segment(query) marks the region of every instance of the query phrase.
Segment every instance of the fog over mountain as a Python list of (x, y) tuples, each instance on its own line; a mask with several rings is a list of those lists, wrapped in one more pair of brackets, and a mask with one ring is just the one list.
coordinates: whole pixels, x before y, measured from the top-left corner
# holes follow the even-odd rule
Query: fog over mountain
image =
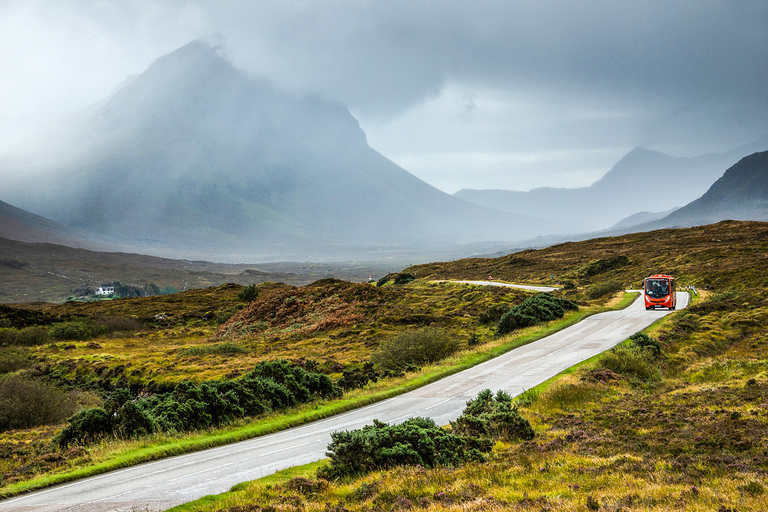
[[(664, 217), (662, 213), (687, 204), (701, 196), (731, 166), (741, 158), (756, 151), (768, 149), (768, 140), (762, 139), (752, 144), (723, 153), (687, 158), (670, 156), (656, 151), (638, 148), (630, 152), (600, 179), (588, 187), (568, 189), (544, 187), (525, 192), (504, 190), (460, 190), (455, 196), (487, 207), (519, 214), (525, 214), (557, 221), (569, 220), (581, 232), (604, 230), (620, 222), (622, 227), (647, 221), (654, 217)], [(646, 212), (645, 215), (625, 220), (639, 212)]]
[(441, 247), (492, 240), (515, 240), (563, 230), (558, 224), (483, 208), (444, 193), (423, 182), (371, 149), (361, 128), (344, 106), (315, 97), (295, 97), (236, 69), (212, 46), (197, 40), (155, 61), (145, 72), (124, 82), (110, 97), (39, 132), (0, 161), (8, 177), (0, 194), (3, 201), (69, 226), (101, 234), (106, 240), (155, 254), (226, 260), (350, 255), (385, 247)]

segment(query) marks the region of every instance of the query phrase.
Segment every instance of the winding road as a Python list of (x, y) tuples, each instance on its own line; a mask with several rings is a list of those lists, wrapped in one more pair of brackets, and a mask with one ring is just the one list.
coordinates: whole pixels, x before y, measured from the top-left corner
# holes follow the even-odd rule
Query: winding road
[[(624, 310), (603, 313), (589, 317), (575, 325), (477, 366), (400, 396), (352, 411), (285, 431), (234, 444), (148, 463), (0, 501), (0, 511), (27, 512), (59, 512), (158, 511), (208, 495), (226, 492), (236, 483), (256, 479), (282, 469), (323, 459), (332, 432), (360, 428), (376, 419), (394, 424), (414, 416), (429, 416), (442, 426), (458, 417), (467, 401), (484, 389), (505, 390), (514, 396), (543, 382), (573, 365), (608, 349), (666, 315), (670, 311), (645, 311), (642, 299), (636, 301)], [(688, 306), (688, 293), (678, 293), (678, 309)], [(490, 284), (487, 280), (472, 284)]]

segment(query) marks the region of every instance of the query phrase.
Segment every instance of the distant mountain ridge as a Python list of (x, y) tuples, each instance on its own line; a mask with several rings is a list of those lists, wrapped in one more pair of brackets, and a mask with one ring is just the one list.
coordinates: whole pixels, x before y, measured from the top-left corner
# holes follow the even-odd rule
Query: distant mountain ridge
[(699, 198), (659, 220), (641, 225), (642, 230), (658, 229), (668, 227), (689, 227), (714, 223), (724, 220), (737, 220), (768, 221), (768, 151), (752, 154), (742, 159), (730, 168)]
[(4, 202), (0, 200), (0, 238), (31, 243), (54, 243), (77, 248), (91, 248), (106, 247), (94, 240), (86, 233), (73, 229), (40, 216), (35, 215)]
[(167, 256), (237, 259), (303, 257), (358, 252), (368, 248), (400, 246), (448, 246), (496, 240), (515, 240), (560, 231), (559, 223), (492, 210), (460, 200), (423, 182), (368, 147), (364, 133), (345, 107), (314, 97), (296, 98), (237, 70), (212, 47), (198, 40), (156, 60), (145, 72), (122, 85), (111, 96), (28, 141), (24, 147), (2, 160), (2, 169), (8, 170), (0, 199), (63, 224), (118, 239), (137, 250)]
[(690, 158), (674, 157), (662, 153), (641, 148), (634, 149), (624, 157), (603, 177), (588, 187), (569, 189), (544, 187), (525, 192), (500, 190), (460, 190), (454, 196), (491, 208), (559, 221), (569, 220), (578, 225), (574, 231), (588, 232), (606, 229), (639, 212), (664, 212), (684, 205), (700, 197), (723, 173), (729, 167), (743, 157), (758, 150), (768, 149), (768, 140), (763, 139), (754, 143), (725, 153), (704, 155)]

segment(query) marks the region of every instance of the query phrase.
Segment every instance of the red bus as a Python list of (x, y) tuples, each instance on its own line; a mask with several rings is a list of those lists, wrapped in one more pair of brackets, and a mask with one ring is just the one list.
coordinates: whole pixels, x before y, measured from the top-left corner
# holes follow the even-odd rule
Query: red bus
[(644, 297), (646, 310), (654, 309), (658, 307), (666, 307), (670, 310), (674, 310), (676, 306), (675, 279), (669, 275), (657, 274), (648, 277), (644, 279)]

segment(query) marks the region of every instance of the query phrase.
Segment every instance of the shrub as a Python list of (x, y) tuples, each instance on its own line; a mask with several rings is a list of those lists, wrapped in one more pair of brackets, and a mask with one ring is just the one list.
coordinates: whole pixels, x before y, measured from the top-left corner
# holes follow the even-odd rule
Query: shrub
[(590, 301), (604, 296), (608, 294), (612, 294), (621, 291), (624, 287), (620, 281), (613, 280), (597, 283), (592, 285), (587, 289), (586, 296)]
[(510, 310), (510, 306), (507, 304), (497, 304), (492, 306), (478, 316), (478, 322), (482, 324), (496, 323), (500, 320), (502, 316)]
[(34, 346), (49, 343), (50, 339), (47, 328), (42, 326), (35, 325), (22, 328), (23, 329), (9, 328), (0, 329), (0, 344), (26, 346)]
[(255, 284), (250, 285), (246, 286), (241, 290), (239, 291), (237, 296), (240, 301), (245, 302), (251, 302), (255, 301), (258, 296), (258, 291)]
[(457, 466), (468, 461), (485, 459), (479, 451), (467, 448), (467, 443), (464, 438), (451, 434), (440, 428), (431, 419), (416, 417), (399, 424), (391, 426), (377, 420), (359, 430), (335, 432), (331, 434), (331, 442), (326, 453), (330, 458), (330, 464), (317, 471), (320, 478), (333, 479), (404, 465), (418, 465), (429, 468), (437, 466)]
[(108, 332), (135, 332), (144, 330), (147, 327), (137, 319), (114, 316), (108, 317), (100, 317), (96, 319), (95, 323), (105, 331)]
[(418, 465), (429, 468), (440, 466), (457, 466), (470, 461), (484, 461), (483, 453), (491, 450), (495, 439), (502, 437), (510, 439), (531, 439), (534, 434), (529, 422), (521, 417), (508, 394), (499, 390), (495, 397), (490, 390), (485, 390), (475, 399), (468, 402), (461, 416), (451, 424), (451, 432), (441, 429), (429, 418), (412, 418), (398, 425), (390, 425), (374, 420), (373, 424), (354, 431), (333, 432), (326, 454), (330, 459), (330, 464), (318, 470), (318, 478), (335, 479), (403, 465)]
[(91, 408), (80, 412), (67, 419), (69, 423), (58, 435), (54, 437), (53, 442), (63, 450), (73, 445), (80, 445), (89, 443), (104, 437), (112, 433), (112, 423), (110, 415), (102, 408)]
[(459, 340), (449, 332), (443, 329), (426, 327), (421, 329), (406, 331), (384, 341), (373, 354), (371, 359), (373, 363), (384, 370), (401, 371), (409, 367), (419, 366), (441, 360), (457, 351), (459, 347)]
[(517, 406), (513, 404), (512, 396), (500, 390), (495, 396), (487, 389), (478, 394), (475, 399), (468, 401), (462, 414), (457, 420), (451, 423), (452, 432), (462, 436), (482, 439), (489, 450), (495, 439), (520, 440), (527, 440), (534, 437), (534, 431), (529, 422), (519, 414)]
[(654, 355), (659, 355), (661, 352), (661, 346), (659, 342), (648, 335), (642, 332), (638, 332), (630, 336), (629, 340), (632, 345), (641, 349), (645, 349), (646, 348), (652, 351)]
[(72, 395), (57, 387), (39, 380), (19, 375), (10, 375), (0, 379), (0, 431), (23, 428), (29, 428), (41, 425), (58, 423), (73, 413), (77, 405)]
[(377, 382), (380, 376), (379, 372), (374, 368), (374, 364), (371, 362), (365, 362), (362, 368), (344, 369), (342, 376), (336, 384), (345, 391), (348, 391), (354, 389), (361, 389), (369, 382)]
[(14, 347), (10, 347), (5, 349), (0, 349), (0, 374), (7, 373), (30, 367), (33, 363), (26, 352), (21, 349)]
[(652, 349), (648, 348), (641, 348), (634, 346), (618, 346), (608, 351), (603, 353), (598, 361), (598, 366), (628, 377), (646, 381), (657, 381), (661, 379), (660, 369), (654, 364), (654, 354)]
[(133, 399), (127, 389), (117, 389), (108, 396), (102, 408), (91, 409), (87, 414), (73, 416), (69, 419), (70, 423), (56, 440), (62, 449), (72, 443), (87, 443), (104, 436), (135, 437), (161, 430), (172, 432), (180, 432), (220, 425), (248, 415), (259, 415), (272, 410), (280, 410), (321, 397), (340, 396), (341, 390), (326, 375), (310, 372), (282, 360), (257, 364), (254, 370), (237, 380), (209, 381), (198, 383), (183, 381), (176, 384), (170, 392), (160, 393), (147, 398)]
[(49, 329), (49, 335), (51, 339), (59, 341), (85, 341), (93, 337), (106, 331), (107, 329), (92, 322), (80, 321), (68, 321), (54, 324)]
[(415, 275), (408, 273), (400, 273), (395, 276), (394, 283), (396, 285), (400, 285), (407, 284), (415, 280)]
[(573, 302), (569, 300), (556, 297), (550, 293), (540, 293), (526, 299), (520, 304), (512, 307), (507, 313), (502, 316), (497, 325), (496, 335), (503, 335), (518, 329), (532, 326), (544, 321), (552, 320), (563, 317), (566, 310), (577, 310), (578, 306)]

